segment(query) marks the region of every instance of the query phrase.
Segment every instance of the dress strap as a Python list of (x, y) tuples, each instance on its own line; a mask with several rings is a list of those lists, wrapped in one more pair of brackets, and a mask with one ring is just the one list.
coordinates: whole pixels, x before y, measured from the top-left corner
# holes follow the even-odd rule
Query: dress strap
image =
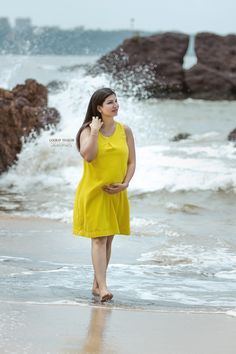
[(122, 136), (126, 138), (126, 134), (124, 126), (124, 124), (120, 122), (117, 122), (117, 123), (120, 128), (119, 130), (120, 130)]

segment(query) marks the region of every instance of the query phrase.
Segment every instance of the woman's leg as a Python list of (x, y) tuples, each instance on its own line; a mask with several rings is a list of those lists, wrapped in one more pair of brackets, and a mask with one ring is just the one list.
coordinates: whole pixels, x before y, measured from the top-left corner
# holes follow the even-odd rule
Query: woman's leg
[(106, 251), (107, 263), (107, 268), (110, 260), (111, 252), (111, 250), (112, 243), (114, 236), (114, 235), (107, 237)]
[(112, 294), (108, 292), (106, 281), (107, 258), (107, 237), (98, 237), (92, 239), (92, 258), (95, 276), (99, 289), (99, 293), (101, 300), (105, 300), (104, 301), (108, 300), (112, 298)]
[[(105, 237), (107, 238), (106, 243), (106, 269), (107, 269), (109, 262), (111, 254), (111, 249), (112, 243), (114, 236), (115, 235), (110, 235), (112, 236)], [(100, 295), (100, 292), (95, 272), (94, 273), (94, 278), (92, 292), (95, 295)]]
[[(115, 235), (112, 235), (107, 237), (106, 250), (107, 266), (108, 267), (109, 262), (111, 254), (111, 247), (114, 236)], [(92, 292), (94, 295), (98, 295), (100, 294), (99, 289), (99, 288), (96, 278), (95, 274), (94, 273), (94, 278)]]

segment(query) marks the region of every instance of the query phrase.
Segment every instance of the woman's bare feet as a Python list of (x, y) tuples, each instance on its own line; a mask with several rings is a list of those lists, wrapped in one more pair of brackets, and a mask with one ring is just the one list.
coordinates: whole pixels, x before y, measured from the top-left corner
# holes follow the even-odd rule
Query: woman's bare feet
[(111, 300), (113, 298), (113, 294), (106, 289), (104, 289), (100, 291), (100, 300), (101, 302), (105, 302)]
[(92, 294), (95, 296), (100, 296), (100, 300), (101, 302), (105, 302), (111, 300), (113, 298), (113, 294), (106, 289), (104, 289), (101, 293), (100, 295), (100, 291), (99, 288), (93, 288), (92, 290)]

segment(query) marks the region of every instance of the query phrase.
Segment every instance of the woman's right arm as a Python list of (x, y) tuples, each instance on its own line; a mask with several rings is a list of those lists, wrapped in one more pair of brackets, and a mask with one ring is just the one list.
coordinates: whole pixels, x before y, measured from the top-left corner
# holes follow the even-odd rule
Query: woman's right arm
[(101, 127), (103, 123), (98, 117), (93, 117), (92, 124), (91, 122), (90, 127), (86, 127), (81, 133), (80, 138), (80, 153), (83, 158), (88, 162), (90, 162), (95, 159), (97, 152), (97, 143), (99, 130)]

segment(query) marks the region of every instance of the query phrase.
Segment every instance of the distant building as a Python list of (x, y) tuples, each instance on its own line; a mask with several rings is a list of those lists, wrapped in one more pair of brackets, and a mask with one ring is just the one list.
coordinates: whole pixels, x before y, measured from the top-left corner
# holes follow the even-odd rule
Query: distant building
[(4, 42), (9, 40), (11, 37), (11, 27), (8, 18), (4, 17), (1, 17), (0, 20), (0, 44), (1, 48), (0, 48), (1, 50), (3, 45), (4, 47)]
[(23, 32), (29, 30), (33, 29), (32, 28), (31, 19), (29, 18), (16, 18), (15, 21), (15, 31), (19, 32)]
[(9, 21), (7, 17), (1, 17), (0, 20), (0, 32), (2, 33), (6, 33), (10, 31), (11, 31), (11, 27)]
[(9, 21), (7, 17), (0, 17), (0, 26), (3, 27), (10, 27)]

